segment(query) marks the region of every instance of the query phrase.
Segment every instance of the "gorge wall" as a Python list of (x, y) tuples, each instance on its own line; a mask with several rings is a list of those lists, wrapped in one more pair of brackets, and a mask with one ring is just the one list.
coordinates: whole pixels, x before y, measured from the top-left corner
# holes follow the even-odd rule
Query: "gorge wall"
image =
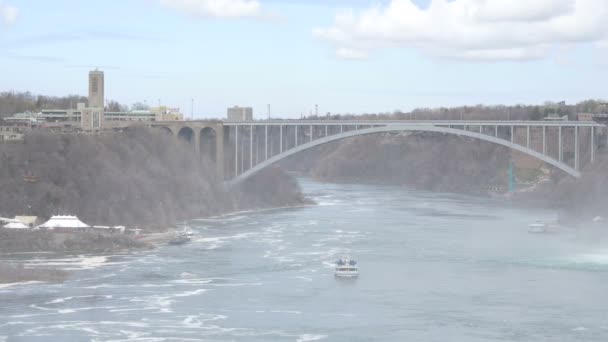
[[(88, 224), (161, 227), (185, 220), (224, 213), (236, 210), (292, 205), (300, 203), (303, 199), (296, 182), (279, 169), (270, 169), (245, 183), (240, 188), (229, 190), (224, 187), (222, 180), (217, 178), (214, 165), (207, 160), (198, 158), (187, 145), (159, 132), (138, 128), (122, 133), (107, 133), (97, 136), (69, 134), (61, 135), (33, 131), (22, 143), (0, 144), (0, 216), (33, 215), (45, 218), (56, 214), (75, 214)], [(260, 189), (256, 184), (274, 184)]]

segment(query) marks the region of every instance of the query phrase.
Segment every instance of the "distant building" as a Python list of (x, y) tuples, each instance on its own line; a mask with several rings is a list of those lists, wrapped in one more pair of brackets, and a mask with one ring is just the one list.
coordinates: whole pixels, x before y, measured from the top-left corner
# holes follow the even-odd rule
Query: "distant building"
[[(111, 129), (125, 128), (140, 123), (159, 121), (181, 121), (185, 118), (178, 108), (171, 108), (162, 106), (148, 110), (117, 112), (105, 112), (105, 79), (103, 71), (95, 70), (89, 72), (88, 99), (88, 106), (83, 103), (78, 103), (76, 109), (46, 109), (38, 113), (20, 113), (4, 119), (10, 125), (22, 125), (28, 128), (39, 126), (54, 132), (61, 132), (86, 131), (90, 132)], [(4, 134), (0, 133), (4, 140), (21, 140), (23, 136), (14, 136), (14, 134)], [(7, 128), (4, 132), (13, 132)]]
[(81, 113), (81, 128), (86, 131), (95, 131), (100, 130), (104, 128), (105, 118), (104, 107), (95, 107), (93, 108), (88, 108), (82, 109)]
[(183, 114), (181, 114), (178, 108), (170, 108), (163, 106), (154, 108), (150, 110), (143, 110), (124, 112), (105, 112), (104, 115), (105, 122), (104, 123), (104, 128), (117, 128), (130, 126), (137, 123), (161, 121), (183, 121)]
[(60, 109), (49, 109), (47, 110), (43, 110), (38, 114), (39, 118), (45, 122), (53, 123), (66, 122), (71, 122), (80, 123), (81, 121), (82, 109), (79, 110), (69, 109), (64, 110)]
[(45, 121), (41, 117), (40, 113), (25, 112), (23, 113), (17, 113), (12, 116), (3, 118), (4, 122), (10, 125), (25, 127), (30, 127), (37, 126), (43, 123)]
[(183, 121), (185, 116), (181, 113), (179, 108), (171, 108), (164, 106), (159, 106), (161, 107), (152, 108), (151, 111), (156, 114), (155, 121)]
[(87, 230), (90, 226), (86, 224), (81, 221), (75, 216), (52, 216), (48, 221), (41, 225), (36, 228), (44, 230), (50, 230), (58, 232), (82, 232)]
[(12, 222), (3, 226), (4, 229), (9, 229), (25, 231), (23, 230), (29, 230), (31, 227), (20, 222)]
[(545, 118), (542, 119), (545, 121), (568, 121), (568, 115), (560, 116), (556, 113), (550, 113), (552, 114), (548, 114)]
[(105, 85), (104, 74), (101, 70), (89, 71), (89, 98), (88, 96), (89, 103), (87, 108), (81, 108), (81, 128), (86, 131), (95, 131), (103, 129), (105, 120), (104, 116), (105, 94)]
[(594, 121), (598, 123), (604, 124), (608, 124), (608, 114), (604, 113), (582, 113), (577, 115), (577, 120), (580, 121)]
[(23, 128), (18, 126), (12, 125), (0, 125), (0, 143), (22, 141), (24, 138), (24, 132)]
[(253, 109), (250, 107), (242, 107), (237, 106), (229, 108), (228, 107), (227, 113), (227, 117), (228, 121), (252, 121), (253, 119)]
[(104, 96), (105, 92), (104, 75), (103, 71), (96, 70), (89, 72), (89, 94), (88, 98), (89, 102), (88, 106), (92, 108), (104, 108), (105, 102), (105, 98)]
[(19, 222), (27, 225), (31, 227), (35, 226), (38, 222), (38, 217), (36, 216), (15, 216), (15, 220)]

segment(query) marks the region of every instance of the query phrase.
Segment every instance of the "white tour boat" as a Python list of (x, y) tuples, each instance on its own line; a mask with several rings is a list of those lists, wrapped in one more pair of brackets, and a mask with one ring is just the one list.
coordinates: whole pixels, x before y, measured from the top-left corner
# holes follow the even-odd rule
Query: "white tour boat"
[(345, 256), (336, 261), (335, 274), (336, 277), (353, 278), (359, 276), (358, 270), (358, 266), (356, 261), (347, 256)]
[(556, 226), (547, 224), (539, 220), (538, 219), (535, 223), (529, 224), (528, 229), (529, 233), (552, 233), (556, 232)]

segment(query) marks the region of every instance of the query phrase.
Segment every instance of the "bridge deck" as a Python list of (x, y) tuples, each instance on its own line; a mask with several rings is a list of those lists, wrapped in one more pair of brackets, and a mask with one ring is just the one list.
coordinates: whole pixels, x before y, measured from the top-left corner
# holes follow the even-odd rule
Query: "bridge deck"
[(314, 125), (312, 126), (339, 125), (381, 126), (392, 125), (423, 125), (446, 126), (534, 126), (557, 127), (603, 127), (604, 125), (591, 121), (503, 121), (479, 120), (475, 121), (453, 120), (261, 120), (259, 121), (224, 121), (223, 126), (245, 126), (252, 125), (256, 126), (273, 125), (287, 125), (291, 126), (296, 125), (301, 126)]

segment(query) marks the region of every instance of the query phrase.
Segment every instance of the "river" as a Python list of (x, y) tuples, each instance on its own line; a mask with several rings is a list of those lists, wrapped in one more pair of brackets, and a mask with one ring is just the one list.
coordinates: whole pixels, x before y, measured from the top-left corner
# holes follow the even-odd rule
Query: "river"
[[(238, 214), (189, 222), (189, 226), (200, 234), (191, 245), (161, 247), (150, 251), (106, 256), (102, 255), (62, 257), (42, 254), (18, 260), (31, 266), (48, 265), (72, 270), (71, 278), (62, 284), (29, 284), (0, 288), (0, 341), (352, 341), (608, 341), (608, 239), (597, 228), (579, 229), (562, 228), (558, 234), (528, 234), (527, 225), (537, 219), (552, 221), (558, 217), (553, 211), (517, 209), (503, 201), (452, 194), (429, 193), (392, 187), (326, 184), (300, 179), (304, 192), (318, 205)], [(347, 281), (333, 278), (333, 261), (346, 253), (359, 260), (360, 278)]]

